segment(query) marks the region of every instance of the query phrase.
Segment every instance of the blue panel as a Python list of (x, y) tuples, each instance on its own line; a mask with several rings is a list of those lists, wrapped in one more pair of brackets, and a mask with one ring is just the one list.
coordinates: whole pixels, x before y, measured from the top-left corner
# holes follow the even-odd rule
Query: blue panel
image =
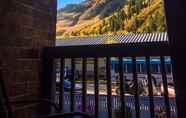
[[(160, 60), (158, 59), (151, 59), (150, 62), (150, 64), (160, 64)], [(130, 58), (126, 59), (123, 59), (123, 63), (126, 64), (132, 64), (132, 59), (128, 59)], [(136, 62), (138, 64), (145, 64), (145, 59), (137, 59)], [(171, 62), (170, 58), (165, 58), (165, 64), (171, 64)], [(119, 61), (117, 60), (111, 60), (111, 64), (119, 64)]]

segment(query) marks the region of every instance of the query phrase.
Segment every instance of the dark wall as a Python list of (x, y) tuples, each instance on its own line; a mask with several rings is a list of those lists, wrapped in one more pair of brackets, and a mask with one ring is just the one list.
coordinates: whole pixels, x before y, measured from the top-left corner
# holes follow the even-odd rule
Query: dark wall
[[(41, 91), (41, 82), (40, 84), (41, 79), (40, 75), (41, 69), (40, 70), (41, 62), (41, 56), (42, 48), (48, 46), (54, 46), (55, 37), (56, 21), (56, 0), (0, 0), (0, 60), (2, 64), (0, 65), (3, 70), (3, 78), (5, 81), (9, 97), (13, 100), (21, 100), (32, 99), (40, 97)], [(15, 115), (19, 118), (28, 118), (33, 111), (34, 105), (32, 106), (21, 106), (13, 108)]]

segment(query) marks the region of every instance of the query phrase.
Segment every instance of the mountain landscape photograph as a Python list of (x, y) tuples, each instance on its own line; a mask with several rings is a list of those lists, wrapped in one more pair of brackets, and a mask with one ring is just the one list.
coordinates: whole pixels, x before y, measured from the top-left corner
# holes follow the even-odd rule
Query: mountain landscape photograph
[(162, 0), (79, 0), (79, 2), (73, 3), (75, 2), (65, 4), (64, 6), (58, 9), (57, 14), (56, 37), (58, 39), (62, 39), (72, 37), (97, 36), (102, 35), (126, 35), (132, 33), (138, 33), (161, 32), (166, 32), (167, 28), (166, 25), (166, 21), (164, 11), (164, 5)]

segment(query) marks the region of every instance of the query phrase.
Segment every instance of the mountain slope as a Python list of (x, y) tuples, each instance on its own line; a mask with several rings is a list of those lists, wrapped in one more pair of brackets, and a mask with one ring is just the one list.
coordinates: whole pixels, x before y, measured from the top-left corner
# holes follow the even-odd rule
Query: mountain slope
[(63, 37), (76, 36), (96, 35), (111, 34), (125, 34), (129, 33), (148, 32), (157, 32), (155, 31), (161, 32), (166, 31), (165, 18), (163, 8), (163, 2), (160, 0), (125, 0), (127, 1), (121, 0), (87, 0), (79, 4), (72, 4), (68, 5), (64, 8), (58, 11), (57, 34), (57, 38)]

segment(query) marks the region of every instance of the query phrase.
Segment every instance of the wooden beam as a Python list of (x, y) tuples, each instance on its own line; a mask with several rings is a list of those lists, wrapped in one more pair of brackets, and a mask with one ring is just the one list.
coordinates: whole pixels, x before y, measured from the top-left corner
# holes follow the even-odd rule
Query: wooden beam
[(186, 36), (185, 38), (186, 32), (186, 13), (185, 0), (165, 0), (165, 8), (167, 21), (168, 27), (168, 32), (169, 40), (171, 48), (171, 54), (173, 66), (173, 72), (175, 85), (176, 95), (176, 99), (178, 115), (179, 118), (185, 118), (186, 116), (186, 80), (185, 75), (186, 71), (185, 66), (186, 68), (186, 56), (184, 51), (186, 51)]

